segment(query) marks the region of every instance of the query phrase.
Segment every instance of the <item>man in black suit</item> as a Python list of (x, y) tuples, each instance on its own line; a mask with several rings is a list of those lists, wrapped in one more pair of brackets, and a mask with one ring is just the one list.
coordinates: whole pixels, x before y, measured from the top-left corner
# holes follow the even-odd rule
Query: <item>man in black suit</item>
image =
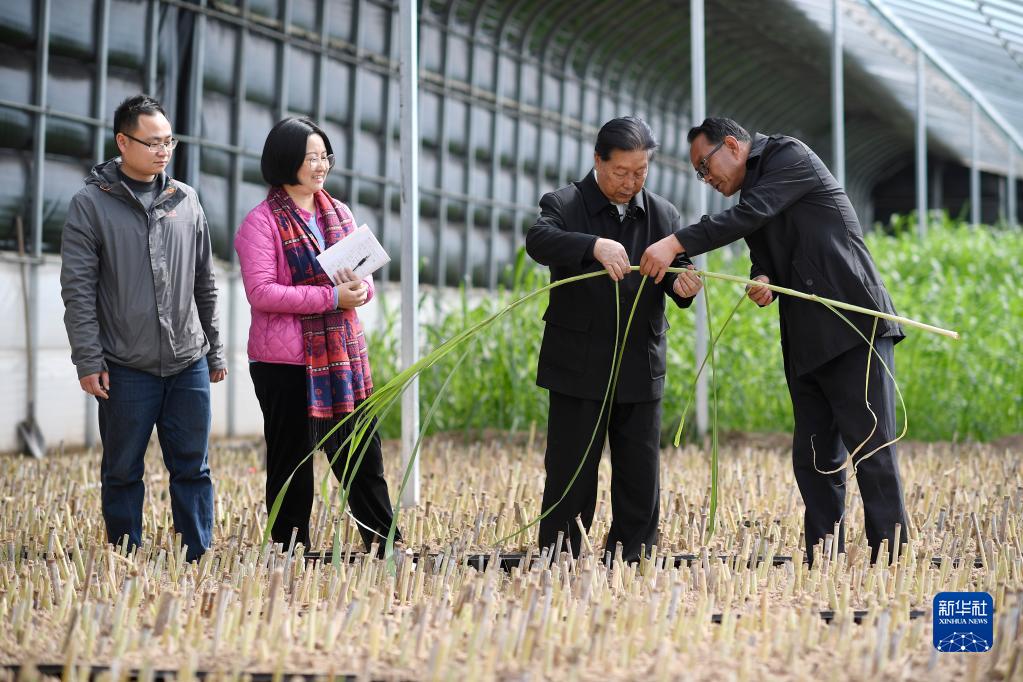
[[(651, 280), (643, 287), (625, 346), (615, 395), (602, 412), (611, 373), (616, 334), (621, 335), (643, 278), (630, 269), (650, 244), (682, 227), (679, 213), (667, 200), (643, 188), (657, 143), (648, 125), (636, 117), (609, 120), (599, 131), (595, 145), (594, 168), (584, 179), (545, 195), (540, 200), (541, 215), (526, 236), (526, 250), (534, 260), (550, 267), (553, 281), (604, 268), (619, 287), (620, 323), (616, 331), (615, 285), (602, 276), (552, 289), (544, 318), (546, 325), (538, 362), (537, 384), (550, 392), (545, 485), (542, 510), (554, 509), (540, 522), (539, 546), (551, 547), (562, 530), (577, 556), (582, 538), (575, 519), (578, 514), (587, 530), (592, 520), (597, 496), (597, 469), (605, 438), (609, 438), (612, 470), (611, 499), (613, 520), (605, 547), (612, 553), (621, 541), (625, 560), (638, 560), (643, 544), (649, 550), (657, 541), (659, 510), (659, 440), (666, 353), (664, 295), (670, 296), (679, 307), (687, 307), (702, 285), (696, 273), (670, 274), (656, 285)], [(686, 256), (668, 259), (673, 266), (692, 265)]]
[[(710, 118), (688, 132), (692, 162), (699, 178), (727, 197), (741, 191), (739, 204), (680, 230), (649, 247), (641, 260), (641, 272), (657, 278), (682, 252), (693, 257), (745, 237), (752, 263), (750, 278), (892, 314), (896, 312), (864, 241), (858, 219), (844, 190), (814, 152), (794, 137), (751, 135), (729, 118)], [(906, 542), (906, 516), (894, 445), (887, 444), (896, 438), (894, 382), (878, 360), (879, 356), (894, 372), (893, 345), (904, 337), (898, 323), (877, 319), (875, 355), (870, 362), (867, 398), (864, 393), (870, 339), (875, 318), (863, 314), (845, 313), (863, 337), (824, 305), (789, 296), (779, 295), (781, 342), (786, 376), (794, 411), (793, 462), (796, 480), (805, 505), (805, 538), (808, 556), (812, 559), (812, 548), (839, 524), (838, 550), (844, 550), (845, 470), (837, 471), (852, 452), (865, 513), (865, 532), (875, 561), (882, 541), (887, 540), (891, 558), (897, 555), (895, 525), (901, 524), (899, 544)], [(750, 287), (748, 296), (763, 308), (776, 297), (767, 287)]]

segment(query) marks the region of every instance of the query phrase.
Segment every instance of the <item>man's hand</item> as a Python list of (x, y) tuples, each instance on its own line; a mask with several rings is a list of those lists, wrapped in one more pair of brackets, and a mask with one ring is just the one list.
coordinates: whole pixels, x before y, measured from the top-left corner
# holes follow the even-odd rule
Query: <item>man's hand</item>
[(688, 269), (678, 274), (673, 284), (673, 291), (679, 296), (685, 298), (692, 298), (699, 292), (703, 285), (701, 277), (695, 271), (695, 266), (689, 264)]
[(91, 395), (104, 399), (109, 399), (108, 392), (110, 388), (109, 373), (105, 371), (84, 376), (80, 380), (80, 385), (83, 391)]
[(222, 369), (210, 370), (209, 374), (211, 383), (217, 383), (224, 380), (227, 376), (228, 370), (226, 368)]
[[(761, 286), (747, 285), (746, 289), (748, 297), (759, 306), (763, 307), (769, 305), (773, 300), (773, 292), (766, 287)], [(770, 283), (769, 278), (763, 274), (754, 278), (754, 281), (766, 283)]]
[(613, 240), (602, 238), (598, 238), (594, 245), (593, 255), (596, 260), (602, 264), (614, 281), (620, 281), (631, 272), (631, 265), (628, 254), (623, 245)]
[(358, 307), (366, 303), (368, 295), (368, 287), (363, 280), (357, 278), (351, 281), (346, 281), (336, 287), (338, 294), (338, 306), (342, 309), (350, 309)]
[(671, 234), (649, 246), (645, 251), (640, 262), (640, 273), (654, 278), (656, 283), (660, 283), (664, 276), (666, 269), (670, 267), (676, 256), (684, 252), (683, 247), (675, 236)]

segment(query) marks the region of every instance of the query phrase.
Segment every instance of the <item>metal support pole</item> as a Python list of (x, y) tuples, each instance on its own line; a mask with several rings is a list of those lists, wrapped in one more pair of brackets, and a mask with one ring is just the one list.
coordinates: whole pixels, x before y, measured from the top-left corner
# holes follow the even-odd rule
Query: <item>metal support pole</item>
[[(352, 64), (350, 72), (348, 106), (348, 126), (350, 137), (348, 141), (348, 154), (347, 167), (353, 170), (357, 167), (356, 162), (359, 157), (359, 140), (361, 128), (361, 100), (360, 75), (363, 71), (363, 67), (359, 64)], [(362, 35), (364, 21), (361, 8), (363, 0), (353, 0), (352, 8), (349, 17), (349, 23), (351, 27), (352, 42), (356, 45), (356, 57), (364, 57), (361, 46), (363, 40)], [(358, 203), (360, 184), (358, 175), (354, 174), (349, 177), (348, 192), (348, 205), (353, 205)]]
[(978, 106), (976, 100), (971, 100), (970, 121), (970, 135), (971, 159), (969, 179), (970, 191), (970, 210), (971, 222), (974, 227), (979, 226), (981, 221), (981, 202), (979, 160), (979, 136), (978, 132), (979, 118)]
[(918, 222), (918, 234), (920, 238), (925, 238), (928, 226), (927, 205), (927, 123), (926, 100), (926, 57), (918, 48), (917, 53), (916, 126), (916, 191)]
[[(204, 70), (205, 32), (207, 18), (204, 12), (196, 12), (194, 17), (195, 25), (195, 32), (192, 48), (191, 83), (187, 106), (188, 116), (188, 133), (196, 138), (201, 138), (201, 118)], [(200, 145), (197, 143), (188, 147), (186, 181), (194, 187), (200, 185)], [(208, 0), (199, 0), (199, 7), (205, 8)]]
[(997, 208), (997, 217), (995, 221), (996, 223), (1005, 224), (1007, 215), (1006, 204), (1008, 191), (1007, 190), (1007, 178), (999, 177), (997, 185), (997, 198), (996, 202)]
[[(40, 338), (40, 261), (42, 254), (42, 241), (44, 225), (44, 171), (47, 124), (47, 99), (51, 0), (40, 0), (36, 63), (35, 96), (39, 109), (35, 121), (32, 200), (32, 231), (29, 300), (29, 316), (26, 342), (36, 346), (30, 350), (37, 351)], [(27, 417), (34, 418), (34, 407), (36, 403), (38, 376), (38, 351), (28, 354), (26, 397)]]
[[(96, 54), (96, 76), (97, 88), (94, 100), (94, 117), (99, 120), (104, 120), (106, 116), (106, 94), (108, 75), (107, 63), (109, 48), (109, 30), (110, 0), (99, 0), (97, 25), (98, 35)], [(93, 131), (94, 161), (99, 163), (105, 160), (105, 126), (96, 126)]]
[(839, 184), (845, 187), (845, 138), (844, 115), (844, 82), (843, 57), (841, 7), (841, 0), (832, 0), (833, 10), (832, 55), (832, 140), (833, 144), (832, 157), (832, 172)]
[[(441, 44), (441, 72), (443, 78), (437, 136), (438, 150), (437, 187), (446, 187), (447, 170), (450, 163), (448, 124), (452, 94), (450, 90), (452, 60), (450, 58), (452, 35), (450, 29), (455, 2), (448, 5), (448, 10), (445, 14), (445, 29)], [(438, 288), (443, 288), (445, 284), (445, 234), (448, 223), (448, 198), (442, 195), (437, 197), (437, 212), (433, 263), (435, 268), (435, 283)], [(439, 295), (435, 300), (439, 311), (440, 299)]]
[[(458, 257), (464, 261), (464, 252), (468, 251), (471, 238), (475, 230), (477, 204), (472, 200), (479, 195), (476, 177), (476, 157), (477, 118), (476, 113), (479, 109), (479, 101), (466, 103), (466, 166), (463, 186), (466, 196), (471, 198), (467, 201), (463, 223), (461, 230), (465, 236), (462, 241), (463, 254)], [(485, 3), (480, 3), (474, 11), (471, 27), (471, 36), (468, 43), (469, 55), (469, 64), (468, 73), (470, 89), (476, 89), (480, 79), (480, 65), (477, 56), (480, 19)], [(464, 270), (461, 278), (457, 278), (452, 284), (458, 284), (459, 279), (464, 279)], [(456, 250), (452, 248), (452, 262), (456, 262), (454, 256)], [(499, 62), (499, 57), (495, 54), (494, 63)], [(450, 61), (445, 54), (445, 65)], [(491, 148), (496, 155), (497, 146)], [(437, 265), (447, 267), (442, 261)], [(446, 25), (450, 28), (450, 22)]]
[(1007, 222), (1010, 228), (1016, 228), (1018, 224), (1017, 188), (1016, 161), (1016, 149), (1014, 144), (1010, 141), (1008, 144), (1008, 162), (1007, 185)]
[[(691, 64), (692, 120), (694, 125), (699, 125), (706, 116), (705, 43), (704, 0), (692, 0), (690, 4), (691, 22)], [(707, 324), (706, 295), (698, 295), (695, 302), (696, 341), (695, 346), (696, 361), (694, 371), (698, 369), (708, 350), (709, 329)], [(707, 374), (703, 373), (698, 379), (696, 389), (696, 426), (698, 434), (702, 436), (708, 432), (709, 422)], [(706, 186), (701, 182), (695, 180), (692, 184), (693, 198), (693, 222), (698, 221), (706, 211), (708, 202)], [(706, 255), (696, 256), (695, 263), (698, 268), (705, 269), (707, 260)]]
[[(325, 122), (325, 104), (327, 83), (326, 68), (328, 59), (327, 52), (329, 45), (329, 11), (331, 3), (327, 0), (319, 0), (320, 50), (317, 55), (315, 107), (315, 115), (317, 123), (322, 126)], [(387, 124), (385, 124), (385, 130), (389, 131)]]
[[(418, 8), (416, 0), (400, 0), (400, 44), (401, 192), (401, 218), (402, 222), (401, 267), (402, 309), (401, 318), (401, 350), (402, 366), (407, 369), (418, 360), (418, 315), (419, 243), (419, 139), (418, 98)], [(419, 379), (413, 379), (402, 396), (402, 472), (408, 468), (419, 431)], [(418, 458), (413, 464), (409, 484), (401, 498), (402, 505), (413, 506), (419, 503), (420, 494)]]
[(157, 50), (159, 30), (159, 9), (158, 0), (149, 0), (147, 11), (147, 41), (145, 71), (146, 75), (145, 83), (146, 93), (152, 97), (156, 97), (158, 64), (158, 54)]
[(944, 196), (943, 187), (944, 165), (938, 161), (931, 169), (930, 192), (930, 199), (929, 203), (935, 210), (944, 211)]
[[(394, 127), (392, 123), (393, 113), (398, 106), (395, 100), (400, 88), (392, 87), (395, 80), (395, 74), (389, 71), (385, 80), (384, 110), (382, 118), (383, 124), (383, 153), (379, 160), (379, 177), (387, 179), (389, 175), (388, 168), (389, 159), (393, 158), (395, 154)], [(388, 245), (392, 240), (390, 236), (392, 196), (394, 189), (391, 181), (383, 181), (381, 185), (381, 209), (377, 237), (381, 244)], [(399, 17), (392, 10), (389, 14), (388, 37), (388, 54), (393, 63), (397, 63), (400, 57), (400, 40), (398, 28)], [(382, 283), (391, 281), (390, 264), (385, 264), (381, 270), (378, 280)]]
[[(278, 86), (277, 121), (283, 120), (288, 115), (289, 107), (289, 80), (290, 70), (289, 66), (290, 50), (289, 42), (285, 39), (280, 42), (281, 57), (278, 63)], [(283, 8), (282, 28), (285, 36), (289, 36), (292, 13), (292, 5), (291, 0), (283, 0)]]
[[(97, 79), (97, 89), (94, 101), (94, 119), (103, 120), (106, 116), (106, 96), (108, 71), (110, 0), (100, 0), (98, 20), (98, 37), (96, 55)], [(85, 427), (84, 432), (85, 446), (90, 449), (96, 445), (98, 418), (98, 407), (94, 397), (85, 395)], [(93, 130), (94, 161), (98, 164), (105, 160), (105, 142), (106, 126), (98, 125)]]
[[(226, 328), (224, 336), (226, 360), (228, 372), (226, 379), (226, 435), (233, 438), (237, 432), (237, 410), (239, 377), (239, 368), (235, 362), (236, 346), (234, 332), (237, 325), (239, 303), (237, 290), (240, 274), (234, 249), (228, 250), (227, 286), (227, 303)], [(232, 129), (230, 135), (231, 145), (237, 148), (242, 144), (242, 121), (246, 96), (246, 66), (248, 30), (239, 26), (235, 48), (233, 77), (235, 84), (235, 95), (232, 102)], [(228, 198), (228, 223), (232, 238), (241, 220), (240, 194), (243, 177), (243, 159), (240, 153), (234, 151), (231, 156), (229, 193)], [(249, 20), (249, 0), (242, 0), (240, 12), (243, 19)]]

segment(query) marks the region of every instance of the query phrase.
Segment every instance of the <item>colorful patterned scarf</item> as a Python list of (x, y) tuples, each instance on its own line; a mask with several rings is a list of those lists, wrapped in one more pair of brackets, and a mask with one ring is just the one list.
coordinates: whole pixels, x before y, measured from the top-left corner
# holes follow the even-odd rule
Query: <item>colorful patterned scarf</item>
[[(354, 308), (300, 316), (305, 348), (308, 414), (311, 420), (335, 420), (354, 410), (357, 404), (371, 395), (373, 386), (367, 348), (361, 323)], [(320, 248), (292, 199), (282, 187), (272, 187), (266, 199), (276, 220), (294, 286), (335, 286), (316, 259)], [(338, 211), (344, 208), (322, 189), (313, 196), (318, 223), (327, 248), (355, 230), (354, 220), (348, 211), (341, 210), (343, 220)]]

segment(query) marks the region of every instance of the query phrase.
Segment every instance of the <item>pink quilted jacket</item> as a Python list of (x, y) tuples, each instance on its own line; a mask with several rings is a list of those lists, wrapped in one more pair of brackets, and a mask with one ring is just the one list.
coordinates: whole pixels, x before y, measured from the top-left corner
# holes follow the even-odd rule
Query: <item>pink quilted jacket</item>
[[(251, 210), (240, 226), (234, 241), (247, 298), (251, 307), (251, 321), (248, 344), (249, 360), (272, 363), (305, 365), (304, 346), (299, 315), (325, 312), (335, 308), (334, 288), (327, 286), (294, 286), (284, 254), (281, 240), (269, 204), (265, 200)], [(335, 200), (338, 216), (342, 221), (351, 215), (350, 209), (344, 204)], [(368, 302), (375, 294), (372, 276), (365, 278), (368, 285)], [(312, 215), (299, 208), (304, 220), (308, 221)]]

